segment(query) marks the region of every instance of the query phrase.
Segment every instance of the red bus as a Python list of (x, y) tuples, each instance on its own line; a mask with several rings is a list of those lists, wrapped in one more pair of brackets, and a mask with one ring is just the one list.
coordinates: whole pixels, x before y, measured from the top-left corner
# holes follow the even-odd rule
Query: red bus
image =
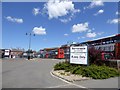
[(60, 59), (64, 58), (64, 50), (59, 48), (58, 50), (58, 54), (57, 54), (56, 58), (62, 58)]
[(57, 49), (51, 50), (47, 52), (46, 53), (45, 58), (50, 58), (63, 59), (64, 57), (64, 50), (59, 48)]

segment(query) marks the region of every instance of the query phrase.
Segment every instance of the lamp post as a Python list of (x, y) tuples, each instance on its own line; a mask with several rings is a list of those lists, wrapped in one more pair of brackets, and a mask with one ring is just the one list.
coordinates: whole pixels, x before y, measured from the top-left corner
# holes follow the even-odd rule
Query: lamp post
[(26, 33), (26, 35), (29, 35), (29, 42), (28, 55), (28, 61), (30, 59), (30, 55), (31, 43), (31, 38), (32, 34), (34, 36), (36, 35), (31, 33)]

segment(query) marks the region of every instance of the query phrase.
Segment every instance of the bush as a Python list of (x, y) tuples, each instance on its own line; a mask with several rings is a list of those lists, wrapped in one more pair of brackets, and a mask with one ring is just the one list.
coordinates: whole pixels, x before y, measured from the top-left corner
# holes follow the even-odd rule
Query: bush
[(94, 79), (106, 79), (112, 77), (120, 76), (120, 72), (117, 70), (116, 69), (105, 66), (101, 66), (91, 65), (92, 66), (85, 67), (83, 68), (82, 73), (81, 75), (86, 77), (90, 77)]
[(54, 70), (66, 70), (67, 71), (68, 70), (69, 72), (70, 64), (65, 62), (61, 62), (59, 63), (54, 66)]
[[(100, 66), (104, 65), (114, 68), (118, 69), (119, 64), (120, 65), (118, 61), (116, 60), (97, 60), (96, 63), (96, 65)], [(117, 64), (117, 62), (118, 62), (118, 63)]]
[(72, 70), (69, 71), (73, 74), (81, 74), (81, 67), (79, 66), (74, 67)]
[(89, 59), (89, 63), (92, 64), (96, 64), (97, 59), (98, 60), (101, 60), (101, 50), (98, 50), (93, 47), (91, 47), (91, 49), (90, 47), (88, 51)]
[(59, 63), (54, 66), (54, 70), (65, 70), (67, 72), (72, 72), (70, 73), (75, 74), (82, 75), (84, 77), (90, 77), (94, 79), (106, 79), (112, 77), (120, 76), (120, 72), (117, 70), (113, 68), (108, 67), (104, 65), (102, 66), (93, 65), (87, 66), (83, 66), (71, 64), (65, 62), (61, 62)]

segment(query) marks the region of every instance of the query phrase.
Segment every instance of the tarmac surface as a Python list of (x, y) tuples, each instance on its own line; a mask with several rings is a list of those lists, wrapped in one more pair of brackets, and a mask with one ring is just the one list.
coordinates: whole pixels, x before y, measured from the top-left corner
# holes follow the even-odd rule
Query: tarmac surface
[(55, 76), (50, 73), (52, 70), (54, 65), (59, 62), (63, 61), (64, 60), (52, 59), (36, 59), (32, 60), (20, 59), (3, 59), (2, 62), (2, 88), (116, 88), (116, 90), (117, 90), (118, 86), (120, 86), (118, 82), (119, 82), (120, 78), (119, 80), (118, 77), (114, 78), (112, 78), (104, 80), (93, 80), (79, 81), (73, 82), (75, 83), (68, 82)]

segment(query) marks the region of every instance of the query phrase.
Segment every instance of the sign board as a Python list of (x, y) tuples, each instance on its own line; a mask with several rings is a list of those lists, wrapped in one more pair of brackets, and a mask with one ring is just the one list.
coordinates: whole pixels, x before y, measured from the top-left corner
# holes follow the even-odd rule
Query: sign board
[(86, 46), (71, 46), (70, 49), (70, 63), (77, 64), (82, 64), (87, 65), (88, 63), (88, 47)]

